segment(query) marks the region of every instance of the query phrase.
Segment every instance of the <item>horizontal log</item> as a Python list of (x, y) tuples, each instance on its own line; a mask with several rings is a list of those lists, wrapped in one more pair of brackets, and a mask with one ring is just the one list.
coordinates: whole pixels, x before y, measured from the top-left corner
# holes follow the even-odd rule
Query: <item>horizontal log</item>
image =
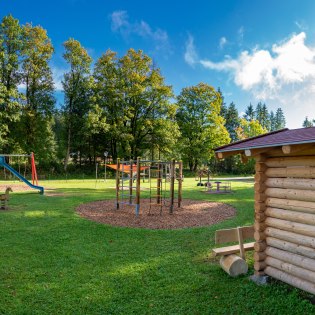
[(303, 279), (313, 283), (315, 283), (315, 272), (311, 271), (286, 262), (283, 262), (282, 260), (267, 256), (265, 263), (268, 265), (283, 271), (293, 276), (295, 276), (301, 279)]
[(264, 271), (266, 274), (274, 278), (293, 286), (303, 290), (310, 293), (315, 294), (315, 284), (291, 275), (285, 272), (273, 267), (269, 266), (267, 266)]
[(314, 146), (313, 142), (312, 144), (307, 144), (289, 145), (283, 145), (282, 148), (282, 152), (285, 154), (291, 154), (305, 151), (313, 148)]
[(256, 231), (255, 230), (254, 237), (255, 241), (257, 242), (265, 240), (266, 237), (264, 232)]
[(266, 164), (263, 162), (257, 162), (255, 165), (255, 172), (265, 172), (265, 171), (267, 168)]
[(265, 202), (263, 202), (255, 201), (254, 210), (255, 208), (255, 213), (261, 213), (265, 211), (266, 207)]
[[(277, 228), (268, 227), (267, 229), (266, 227), (265, 233), (266, 237), (272, 237), (304, 246), (309, 247), (315, 249), (315, 238), (313, 237), (307, 236), (292, 232), (277, 229)], [(256, 243), (255, 242), (254, 248), (256, 249), (255, 247)]]
[(264, 222), (266, 218), (266, 216), (264, 212), (257, 212), (259, 213), (255, 213), (255, 222), (259, 222), (260, 223)]
[(255, 222), (254, 226), (254, 230), (259, 232), (263, 232), (265, 230), (266, 226), (263, 222)]
[(268, 246), (270, 246), (296, 254), (304, 256), (310, 258), (315, 259), (315, 253), (314, 248), (309, 247), (290, 242), (272, 237), (267, 236), (269, 237), (266, 237), (266, 242)]
[(287, 220), (299, 223), (302, 223), (311, 225), (315, 225), (315, 214), (311, 214), (286, 210), (276, 208), (268, 207), (266, 208), (265, 214), (270, 217)]
[(263, 193), (267, 187), (264, 183), (262, 183), (256, 182), (254, 185), (254, 191), (258, 193)]
[(265, 261), (256, 261), (254, 264), (254, 270), (259, 271), (263, 271), (266, 267), (267, 266)]
[(246, 274), (248, 270), (248, 266), (245, 260), (244, 260), (240, 257), (234, 254), (233, 254), (226, 256), (222, 256), (220, 260), (220, 264), (221, 266), (230, 276), (235, 277), (242, 274)]
[(315, 237), (315, 226), (299, 223), (294, 222), (286, 220), (278, 219), (270, 217), (266, 217), (268, 218), (264, 221), (268, 227), (272, 227), (291, 232), (307, 236)]
[(265, 191), (264, 196), (265, 194), (268, 198), (269, 197), (294, 200), (306, 201), (310, 201), (315, 202), (315, 191), (305, 190), (292, 189), (272, 188), (267, 188)]
[[(266, 172), (257, 172), (254, 177), (256, 183), (257, 182), (263, 182), (268, 178), (266, 174), (264, 173)], [(277, 177), (276, 175), (275, 177)]]
[(315, 179), (304, 179), (298, 178), (300, 179), (292, 178), (269, 178), (264, 182), (264, 186), (275, 188), (295, 189), (308, 190), (315, 190)]
[(261, 261), (265, 260), (266, 256), (267, 257), (265, 253), (263, 252), (255, 252), (254, 255), (254, 260), (257, 261)]
[[(265, 202), (267, 206), (272, 207), (290, 210), (307, 213), (315, 213), (315, 203), (311, 202), (295, 200), (284, 199), (274, 198), (267, 198)], [(255, 208), (256, 210), (256, 206), (255, 204)]]
[(315, 160), (313, 156), (300, 156), (298, 157), (282, 157), (270, 158), (266, 159), (265, 164), (269, 167), (283, 167), (302, 166), (315, 166)]
[(265, 201), (267, 197), (265, 193), (263, 193), (255, 192), (254, 197), (255, 201), (259, 202), (263, 202)]
[(265, 241), (259, 241), (255, 242), (254, 246), (255, 252), (262, 252), (266, 249), (267, 245)]
[(301, 255), (295, 254), (272, 247), (268, 246), (267, 247), (265, 251), (266, 255), (294, 265), (299, 266), (308, 270), (311, 271), (315, 272), (315, 260), (313, 259), (308, 258)]
[(265, 175), (268, 177), (283, 177), (304, 178), (315, 178), (315, 167), (310, 167), (304, 166), (306, 167), (301, 167), (281, 168), (269, 168), (265, 171)]

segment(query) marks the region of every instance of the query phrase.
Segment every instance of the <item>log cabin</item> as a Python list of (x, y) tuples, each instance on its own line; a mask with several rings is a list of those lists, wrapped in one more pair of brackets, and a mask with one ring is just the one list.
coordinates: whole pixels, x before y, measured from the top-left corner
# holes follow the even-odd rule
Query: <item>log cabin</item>
[(267, 275), (315, 295), (315, 127), (296, 129), (283, 129), (266, 134), (232, 143), (215, 149), (215, 154), (218, 159), (223, 159), (231, 155), (240, 154), (244, 163), (250, 158), (255, 158), (254, 211), (254, 235), (255, 239), (254, 250), (254, 268), (256, 277), (263, 277)]

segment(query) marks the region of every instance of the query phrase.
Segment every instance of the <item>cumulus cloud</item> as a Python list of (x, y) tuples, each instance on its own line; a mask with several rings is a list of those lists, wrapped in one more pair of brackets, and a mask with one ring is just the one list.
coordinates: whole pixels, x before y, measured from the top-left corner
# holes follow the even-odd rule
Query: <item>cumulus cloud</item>
[(184, 59), (188, 65), (189, 64), (191, 66), (198, 62), (198, 56), (195, 48), (193, 36), (189, 34), (185, 46), (186, 46), (184, 55)]
[(140, 21), (130, 21), (127, 11), (115, 11), (110, 15), (111, 25), (111, 31), (119, 33), (126, 38), (132, 35), (136, 35), (143, 38), (147, 38), (154, 41), (156, 49), (169, 48), (169, 40), (167, 32), (159, 28), (154, 29), (146, 22), (142, 20)]
[[(244, 51), (240, 53), (238, 57), (234, 59), (227, 57), (222, 62), (215, 62), (206, 59), (198, 61), (205, 67), (212, 70), (229, 72), (231, 74), (236, 85), (240, 87), (242, 90), (250, 92), (257, 99), (268, 100), (279, 106), (283, 106), (289, 117), (287, 121), (296, 119), (296, 115), (315, 116), (314, 100), (315, 96), (315, 47), (309, 46), (305, 44), (306, 34), (302, 32), (294, 35), (281, 42), (274, 44), (269, 50), (261, 49), (255, 49), (251, 51)], [(297, 114), (297, 108), (301, 109)], [(300, 120), (304, 117), (299, 117)]]

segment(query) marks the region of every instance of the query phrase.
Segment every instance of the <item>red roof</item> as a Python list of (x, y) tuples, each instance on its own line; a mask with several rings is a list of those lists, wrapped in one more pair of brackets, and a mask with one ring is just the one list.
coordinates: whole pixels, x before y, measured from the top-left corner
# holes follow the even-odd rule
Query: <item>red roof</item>
[(309, 128), (291, 129), (284, 129), (254, 137), (246, 139), (216, 148), (214, 152), (222, 152), (235, 151), (249, 149), (269, 147), (273, 147), (285, 145), (301, 144), (310, 143), (315, 143), (315, 127), (307, 127)]

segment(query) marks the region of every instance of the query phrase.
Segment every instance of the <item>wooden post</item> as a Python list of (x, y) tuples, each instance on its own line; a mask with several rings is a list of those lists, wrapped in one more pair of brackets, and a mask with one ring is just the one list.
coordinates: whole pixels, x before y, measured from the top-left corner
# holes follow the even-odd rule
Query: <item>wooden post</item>
[(117, 162), (116, 177), (116, 208), (118, 211), (119, 207), (119, 198), (120, 182), (120, 160), (121, 159), (117, 158)]
[(161, 188), (162, 180), (161, 175), (162, 177), (161, 170), (161, 164), (159, 160), (157, 167), (158, 167), (157, 176), (157, 193), (156, 200), (157, 204), (160, 204), (161, 202)]
[(266, 207), (265, 202), (266, 198), (265, 191), (266, 187), (265, 183), (266, 177), (265, 172), (267, 168), (264, 162), (265, 162), (266, 158), (261, 154), (256, 157), (256, 163), (255, 168), (256, 172), (255, 179), (255, 222), (254, 226), (255, 230), (254, 237), (256, 242), (254, 247), (255, 251), (254, 258), (255, 261), (254, 266), (256, 276), (263, 276), (266, 265), (264, 261), (266, 256), (262, 254), (264, 251), (266, 246), (265, 239), (265, 232), (264, 234), (265, 226), (265, 219), (266, 217), (265, 213)]
[(139, 215), (140, 205), (140, 166), (141, 162), (140, 161), (140, 157), (137, 157), (137, 166), (136, 170), (137, 174), (136, 181), (136, 213), (137, 217)]
[(182, 189), (183, 173), (183, 162), (181, 161), (180, 160), (178, 164), (179, 168), (179, 172), (178, 185), (178, 205), (179, 209), (181, 207), (182, 197)]
[(240, 227), (238, 227), (237, 230), (238, 239), (240, 248), (240, 256), (244, 261), (245, 259), (245, 254), (244, 245), (242, 231)]
[(173, 212), (174, 204), (174, 193), (175, 175), (175, 159), (172, 159), (171, 163), (171, 167), (170, 169), (171, 173), (170, 178), (170, 214), (174, 213)]
[(131, 206), (132, 202), (133, 186), (133, 160), (130, 160), (130, 164), (129, 179), (129, 203)]

